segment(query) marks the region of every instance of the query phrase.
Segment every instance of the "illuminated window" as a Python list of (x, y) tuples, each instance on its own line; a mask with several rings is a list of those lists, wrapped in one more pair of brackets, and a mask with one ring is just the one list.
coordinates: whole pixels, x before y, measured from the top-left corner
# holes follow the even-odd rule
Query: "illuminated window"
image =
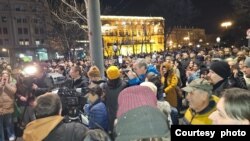
[(19, 39), (19, 45), (24, 45), (24, 40), (23, 39)]
[(24, 44), (24, 45), (28, 46), (29, 44), (29, 39), (25, 39)]

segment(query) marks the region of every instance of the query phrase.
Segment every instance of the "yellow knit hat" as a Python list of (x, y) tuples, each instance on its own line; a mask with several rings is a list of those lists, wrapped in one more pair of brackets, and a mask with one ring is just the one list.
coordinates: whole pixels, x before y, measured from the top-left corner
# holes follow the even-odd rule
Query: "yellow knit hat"
[(106, 71), (108, 79), (112, 80), (115, 79), (119, 78), (120, 76), (120, 72), (118, 68), (119, 67), (114, 66), (110, 66)]

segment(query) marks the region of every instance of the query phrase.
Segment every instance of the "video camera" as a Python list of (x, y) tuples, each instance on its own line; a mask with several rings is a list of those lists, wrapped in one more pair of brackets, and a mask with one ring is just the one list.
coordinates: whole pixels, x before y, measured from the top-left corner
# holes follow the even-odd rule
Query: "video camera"
[(66, 77), (59, 73), (48, 73), (47, 76), (51, 81), (53, 85), (59, 85), (64, 83), (66, 79)]
[(57, 93), (59, 96), (61, 100), (62, 104), (62, 114), (63, 116), (67, 116), (71, 119), (73, 120), (78, 118), (78, 117), (82, 111), (81, 111), (86, 103), (87, 103), (87, 99), (85, 97), (87, 91), (85, 91), (86, 93), (80, 93), (78, 92), (74, 89), (70, 89), (66, 87), (63, 87), (59, 89)]

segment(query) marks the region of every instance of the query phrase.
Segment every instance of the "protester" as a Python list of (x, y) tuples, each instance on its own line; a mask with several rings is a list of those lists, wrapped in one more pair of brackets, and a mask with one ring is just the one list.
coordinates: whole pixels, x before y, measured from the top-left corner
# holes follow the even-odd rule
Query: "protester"
[(145, 60), (146, 59), (137, 59), (133, 65), (133, 71), (129, 71), (127, 74), (127, 75), (129, 78), (128, 84), (131, 86), (135, 85), (139, 85), (141, 83), (145, 81), (147, 74), (147, 73), (152, 72), (156, 74), (160, 74), (159, 73), (153, 65), (148, 65)]
[(16, 89), (16, 83), (13, 79), (9, 79), (11, 78), (9, 73), (7, 71), (3, 72), (5, 72), (1, 74), (0, 83), (0, 123), (0, 141), (5, 141), (4, 130), (5, 128), (7, 132), (7, 136), (8, 140), (13, 141), (15, 140), (14, 126), (13, 122), (12, 115), (14, 111), (14, 105)]
[(169, 126), (167, 122), (167, 118), (157, 107), (157, 100), (155, 95), (151, 89), (147, 87), (143, 86), (133, 86), (125, 89), (121, 92), (118, 98), (118, 106), (119, 104), (117, 115), (117, 123), (115, 126), (116, 137), (115, 140), (118, 141), (125, 141), (146, 139), (150, 140), (151, 139), (169, 139), (170, 133)]
[(249, 111), (250, 105), (250, 92), (247, 90), (242, 89), (238, 88), (230, 88), (232, 89), (228, 89), (223, 92), (222, 91), (222, 96), (218, 102), (217, 105), (217, 110), (212, 113), (209, 117), (213, 122), (213, 124), (223, 124), (221, 125), (230, 124), (234, 125), (238, 124), (241, 124), (250, 125), (250, 109)]
[(62, 108), (62, 104), (59, 96), (55, 94), (50, 93), (46, 93), (46, 94), (40, 96), (36, 99), (35, 104), (35, 114), (37, 119), (29, 123), (26, 127), (24, 131), (23, 138), (26, 141), (53, 141), (57, 140), (64, 141), (80, 141), (84, 140), (85, 135), (88, 129), (82, 124), (78, 122), (72, 122), (66, 123), (62, 120), (64, 119), (61, 115)]
[(184, 91), (189, 93), (188, 94), (186, 97), (189, 103), (189, 107), (185, 113), (183, 121), (183, 124), (192, 125), (207, 125), (212, 124), (212, 121), (208, 118), (211, 113), (216, 110), (216, 104), (219, 99), (219, 98), (213, 95), (212, 94), (212, 86), (207, 80), (203, 79), (197, 79), (195, 80), (194, 80), (189, 84), (185, 87), (181, 89)]
[(115, 66), (110, 66), (106, 71), (108, 80), (106, 81), (108, 82), (103, 85), (103, 90), (105, 94), (104, 101), (105, 104), (107, 109), (109, 122), (109, 126), (108, 127), (109, 133), (111, 136), (112, 138), (114, 121), (116, 119), (116, 115), (118, 107), (118, 97), (120, 92), (127, 87), (127, 83), (120, 78), (121, 76), (120, 70)]
[(102, 101), (101, 102), (101, 97), (103, 94), (103, 92), (99, 85), (97, 85), (89, 89), (89, 91), (87, 95), (89, 103), (84, 106), (84, 110), (86, 113), (88, 117), (89, 121), (88, 127), (91, 129), (102, 129), (106, 131), (108, 130), (108, 117), (106, 109), (106, 107)]
[(169, 63), (163, 63), (161, 67), (161, 71), (160, 69), (161, 75), (161, 80), (163, 87), (163, 88), (165, 95), (165, 100), (169, 102), (171, 106), (176, 108), (177, 106), (177, 93), (176, 88), (178, 83), (178, 79), (176, 74), (173, 72), (173, 68), (171, 64)]
[(228, 64), (226, 62), (222, 61), (216, 61), (211, 64), (209, 72), (207, 76), (208, 80), (213, 86), (213, 94), (217, 95), (215, 96), (220, 96), (220, 92), (227, 88), (229, 88), (228, 79), (228, 78), (231, 74), (230, 68)]

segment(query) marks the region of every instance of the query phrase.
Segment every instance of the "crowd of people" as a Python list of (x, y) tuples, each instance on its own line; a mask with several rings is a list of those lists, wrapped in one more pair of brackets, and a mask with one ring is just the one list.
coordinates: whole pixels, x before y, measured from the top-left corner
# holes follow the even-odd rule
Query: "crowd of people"
[[(189, 49), (184, 49), (177, 52), (163, 52), (159, 53), (145, 54), (123, 57), (123, 62), (119, 63), (114, 59), (105, 59), (105, 76), (100, 76), (102, 74), (97, 66), (92, 65), (89, 60), (79, 60), (75, 61), (67, 60), (56, 60), (44, 62), (36, 62), (37, 73), (32, 76), (25, 76), (22, 72), (22, 65), (16, 65), (13, 69), (5, 62), (1, 62), (0, 95), (0, 141), (8, 140), (13, 141), (18, 136), (14, 127), (22, 125), (25, 127), (22, 137), (25, 141), (46, 141), (59, 140), (66, 141), (99, 140), (107, 141), (111, 140), (122, 141), (137, 140), (135, 141), (148, 140), (170, 140), (170, 131), (171, 125), (201, 125), (224, 124), (250, 124), (250, 53), (248, 49), (228, 48), (216, 48), (203, 50), (201, 48), (193, 50)], [(66, 122), (64, 116), (63, 105), (59, 96), (51, 92), (54, 86), (47, 77), (49, 73), (57, 73), (65, 77), (65, 81), (59, 85), (71, 89), (79, 90), (86, 95), (87, 102), (81, 109), (88, 119), (88, 123), (74, 122)], [(16, 114), (16, 109), (20, 109), (20, 113)]]

